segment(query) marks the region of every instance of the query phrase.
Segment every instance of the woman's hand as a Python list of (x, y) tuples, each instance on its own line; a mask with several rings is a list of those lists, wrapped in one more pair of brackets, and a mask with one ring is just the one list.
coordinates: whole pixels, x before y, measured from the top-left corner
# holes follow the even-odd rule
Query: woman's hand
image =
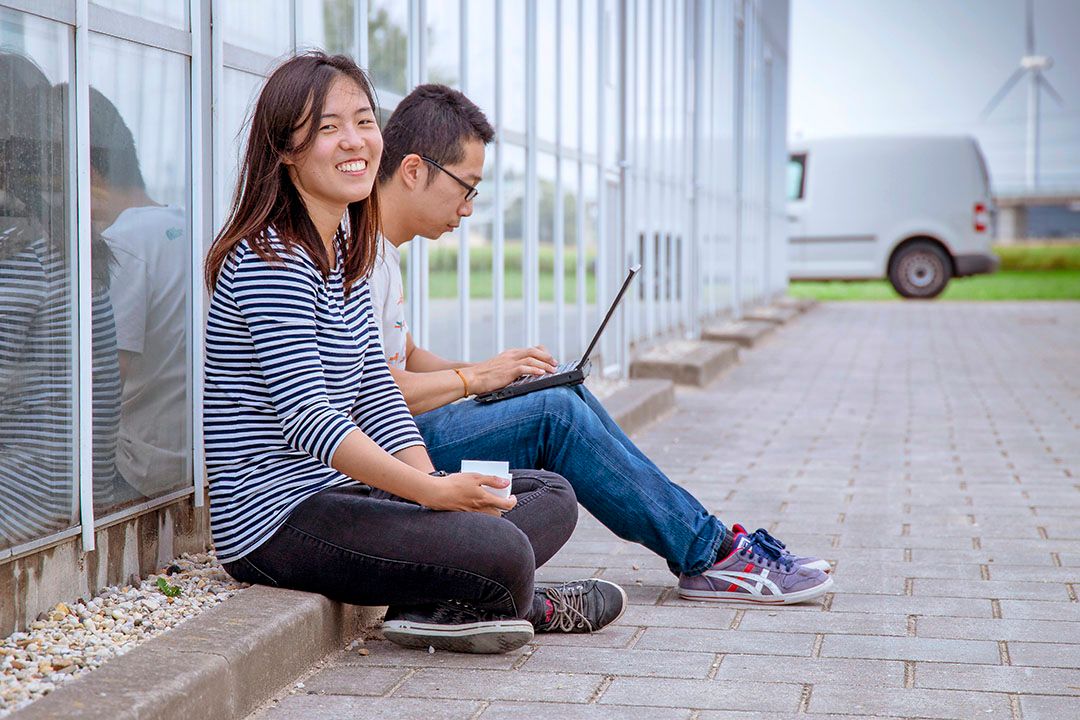
[(461, 368), (461, 372), (466, 376), (469, 392), (477, 394), (499, 389), (524, 375), (541, 375), (554, 372), (557, 366), (554, 359), (543, 346), (509, 349), (484, 362)]
[(510, 481), (503, 478), (475, 473), (456, 473), (442, 477), (432, 478), (426, 497), (420, 500), (421, 504), (433, 510), (480, 512), (498, 517), (504, 512), (511, 510), (517, 503), (517, 497), (502, 498), (484, 489), (484, 485), (502, 489), (507, 487)]

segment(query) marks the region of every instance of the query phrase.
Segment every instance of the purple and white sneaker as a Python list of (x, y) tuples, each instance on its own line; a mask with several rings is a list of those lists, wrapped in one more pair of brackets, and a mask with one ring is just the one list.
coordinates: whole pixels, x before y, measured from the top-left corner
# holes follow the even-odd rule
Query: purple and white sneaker
[(795, 565), (820, 570), (825, 573), (831, 573), (832, 567), (827, 560), (809, 556), (797, 556), (786, 550), (786, 545), (761, 527), (751, 535), (742, 525), (735, 523), (731, 528), (737, 548), (744, 543), (757, 544), (766, 550), (765, 554), (770, 556), (774, 550), (778, 554), (791, 560)]
[(785, 557), (752, 543), (744, 543), (700, 575), (679, 575), (678, 594), (682, 599), (716, 601), (740, 601), (761, 604), (793, 604), (818, 598), (830, 590), (834, 579), (820, 570), (796, 565), (790, 557)]

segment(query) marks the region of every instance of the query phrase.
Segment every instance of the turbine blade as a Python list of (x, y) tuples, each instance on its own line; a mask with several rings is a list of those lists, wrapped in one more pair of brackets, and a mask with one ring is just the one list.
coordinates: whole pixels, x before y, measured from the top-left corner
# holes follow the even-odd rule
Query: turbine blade
[(980, 116), (983, 120), (993, 111), (1000, 102), (1024, 75), (1025, 69), (1021, 67), (1016, 69), (990, 101), (982, 112)]
[(1035, 54), (1034, 21), (1034, 0), (1026, 0), (1025, 25), (1026, 55), (1030, 56)]
[(1041, 86), (1060, 106), (1064, 106), (1063, 100), (1057, 91), (1052, 86), (1042, 73), (1039, 73), (1037, 81)]

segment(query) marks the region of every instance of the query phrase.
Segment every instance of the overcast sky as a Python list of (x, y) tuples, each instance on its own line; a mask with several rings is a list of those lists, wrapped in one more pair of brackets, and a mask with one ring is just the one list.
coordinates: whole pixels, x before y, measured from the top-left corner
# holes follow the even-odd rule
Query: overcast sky
[[(1000, 189), (1024, 184), (1027, 101), (1026, 80), (1018, 84), (985, 122), (979, 119), (983, 108), (1018, 65), (1024, 52), (1024, 0), (792, 0), (789, 94), (789, 137), (793, 139), (852, 134), (960, 132), (977, 136), (986, 154), (995, 185)], [(1035, 0), (1036, 53), (1053, 57), (1055, 65), (1045, 74), (1065, 102), (1058, 106), (1046, 93), (1042, 97), (1041, 179), (1044, 185), (1062, 185), (1080, 189), (1080, 0)]]

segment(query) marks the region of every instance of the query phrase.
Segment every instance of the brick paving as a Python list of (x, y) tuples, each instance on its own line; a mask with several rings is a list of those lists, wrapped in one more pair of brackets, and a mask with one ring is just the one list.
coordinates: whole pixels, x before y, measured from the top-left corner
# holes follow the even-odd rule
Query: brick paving
[(824, 305), (778, 331), (759, 348), (744, 353), (744, 363), (705, 389), (679, 390), (676, 412), (636, 436), (641, 447), (725, 521), (767, 527), (799, 552), (826, 557), (835, 563), (836, 592), (813, 604), (777, 608), (681, 602), (663, 563), (640, 547), (620, 541), (586, 515), (571, 541), (538, 576), (549, 581), (596, 575), (624, 583), (633, 604), (619, 623), (593, 636), (545, 636), (505, 657), (407, 651), (380, 640), (368, 640), (366, 657), (347, 650), (323, 663), (298, 687), (256, 715), (261, 719), (322, 718), (677, 718), (693, 720), (810, 717), (1071, 719), (1080, 717), (1080, 342), (1080, 303), (885, 303)]

